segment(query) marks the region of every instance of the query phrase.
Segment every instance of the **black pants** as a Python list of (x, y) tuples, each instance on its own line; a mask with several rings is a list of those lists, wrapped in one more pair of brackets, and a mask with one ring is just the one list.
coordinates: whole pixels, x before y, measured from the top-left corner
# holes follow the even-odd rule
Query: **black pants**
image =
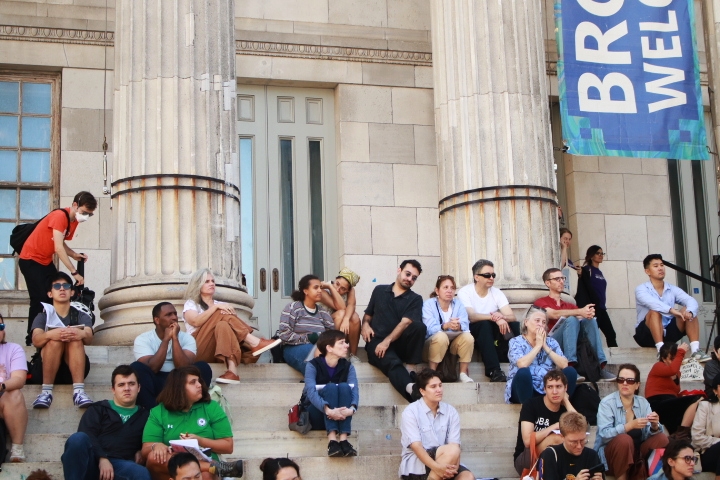
[(38, 314), (43, 312), (43, 308), (40, 302), (48, 302), (47, 287), (48, 277), (56, 274), (57, 270), (54, 264), (42, 265), (32, 260), (20, 259), (18, 263), (19, 268), (25, 279), (30, 300), (27, 329), (26, 343), (27, 347), (31, 345), (31, 328), (33, 321)]
[[(490, 376), (491, 372), (500, 368), (500, 358), (495, 340), (500, 337), (500, 333), (499, 328), (495, 322), (489, 320), (485, 321), (479, 321), (470, 323), (470, 331), (475, 340), (475, 350), (478, 351), (484, 364), (486, 376)], [(520, 335), (520, 326), (518, 321), (513, 322), (507, 322), (514, 336)], [(507, 345), (507, 341), (503, 342)], [(507, 357), (507, 349), (505, 355)]]
[[(160, 371), (156, 373), (146, 364), (136, 361), (130, 365), (136, 372), (141, 388), (137, 398), (137, 404), (145, 408), (150, 409), (157, 405), (156, 398), (164, 387), (168, 376), (170, 372), (164, 372)], [(200, 370), (201, 376), (206, 385), (209, 386), (212, 379), (212, 368), (205, 362), (200, 361), (192, 364)]]
[(384, 338), (373, 337), (371, 341), (365, 346), (369, 363), (378, 368), (387, 376), (395, 389), (409, 401), (413, 401), (406, 390), (406, 386), (413, 382), (403, 363), (416, 364), (422, 363), (422, 353), (427, 327), (421, 322), (412, 322), (396, 341), (392, 342), (382, 358), (377, 357), (375, 350), (378, 344), (382, 342)]
[(606, 309), (596, 308), (596, 319), (598, 327), (605, 337), (608, 347), (617, 347), (616, 333), (613, 327), (610, 317), (609, 317)]
[(702, 472), (714, 472), (716, 476), (720, 476), (720, 443), (716, 443), (700, 455), (701, 456)]

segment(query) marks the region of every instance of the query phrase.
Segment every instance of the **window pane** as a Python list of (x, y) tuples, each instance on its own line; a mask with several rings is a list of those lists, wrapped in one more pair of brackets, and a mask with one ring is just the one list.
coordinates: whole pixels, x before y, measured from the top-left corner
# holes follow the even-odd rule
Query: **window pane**
[[(680, 188), (679, 168), (677, 160), (668, 159), (668, 170), (671, 207), (671, 212), (673, 227), (673, 234), (675, 242), (675, 254), (676, 264), (681, 267), (686, 269), (687, 265), (685, 251), (684, 224), (683, 220), (682, 203)], [(677, 275), (677, 286), (681, 288), (685, 291), (688, 291), (688, 277), (678, 272)]]
[(311, 220), (312, 262), (313, 274), (321, 278), (325, 278), (324, 267), (323, 228), (323, 205), (321, 147), (321, 142), (318, 140), (309, 141), (310, 194)]
[(255, 285), (254, 280), (255, 268), (254, 229), (254, 209), (252, 140), (249, 138), (241, 138), (239, 142), (240, 162), (241, 235), (241, 241), (242, 269), (245, 276), (247, 289), (251, 295), (255, 296)]
[(20, 190), (20, 218), (26, 220), (39, 219), (49, 212), (49, 190)]
[(0, 290), (11, 290), (15, 289), (15, 258), (0, 258)]
[(38, 152), (24, 151), (21, 154), (22, 165), (21, 163), (21, 181), (26, 182), (50, 182), (50, 152)]
[(0, 181), (17, 181), (17, 151), (0, 151)]
[(0, 147), (16, 147), (18, 144), (18, 116), (0, 116)]
[(282, 295), (289, 296), (292, 292), (294, 288), (294, 241), (293, 180), (292, 169), (293, 155), (292, 140), (280, 139), (280, 167), (281, 215), (282, 245), (282, 257), (283, 261), (282, 276)]
[(13, 222), (0, 222), (0, 254), (4, 254), (11, 255), (13, 251), (9, 243), (9, 238), (13, 228), (17, 225)]
[(44, 114), (50, 115), (51, 111), (51, 85), (43, 83), (23, 83), (22, 89), (23, 91), (23, 96), (22, 107), (23, 113)]
[(50, 148), (50, 134), (51, 118), (23, 117), (22, 120), (22, 146), (28, 148)]
[(0, 218), (11, 219), (15, 220), (16, 216), (16, 189), (0, 189)]
[(17, 113), (19, 104), (18, 100), (19, 96), (19, 82), (0, 82), (0, 112)]

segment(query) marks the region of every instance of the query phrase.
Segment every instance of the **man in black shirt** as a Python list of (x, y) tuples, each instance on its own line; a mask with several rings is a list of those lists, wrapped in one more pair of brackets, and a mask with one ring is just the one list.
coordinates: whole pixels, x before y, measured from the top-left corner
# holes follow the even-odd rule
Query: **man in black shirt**
[(584, 416), (576, 412), (567, 412), (560, 417), (559, 426), (563, 442), (562, 444), (548, 447), (540, 456), (539, 468), (540, 480), (604, 480), (604, 466), (601, 462), (596, 451), (586, 447), (587, 442), (587, 422)]
[[(426, 331), (426, 327), (422, 320), (422, 297), (410, 289), (422, 271), (420, 263), (415, 260), (404, 260), (399, 267), (396, 281), (390, 285), (377, 285), (373, 291), (364, 315), (361, 333), (366, 343), (366, 349), (369, 363), (378, 368), (388, 377), (394, 388), (410, 401), (416, 400), (420, 396), (416, 389), (413, 397), (413, 381), (408, 371), (414, 371), (415, 365), (422, 362), (422, 352)], [(404, 361), (407, 365), (407, 370), (403, 365)]]
[(533, 397), (522, 405), (518, 427), (518, 433), (516, 447), (514, 454), (514, 462), (516, 470), (520, 474), (523, 469), (531, 468), (530, 442), (533, 431), (535, 432), (535, 447), (539, 456), (547, 447), (561, 443), (563, 438), (558, 434), (560, 417), (565, 412), (575, 412), (567, 393), (567, 378), (561, 370), (554, 369), (549, 371), (543, 379), (545, 391), (545, 395)]

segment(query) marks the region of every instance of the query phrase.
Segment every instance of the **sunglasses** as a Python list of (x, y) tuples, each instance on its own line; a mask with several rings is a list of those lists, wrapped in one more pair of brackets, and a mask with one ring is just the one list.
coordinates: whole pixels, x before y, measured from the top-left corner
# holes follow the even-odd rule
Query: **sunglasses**
[(60, 289), (70, 290), (72, 286), (71, 284), (67, 283), (55, 283), (51, 285), (54, 290), (62, 290)]
[(616, 377), (616, 382), (619, 384), (624, 384), (633, 385), (637, 383), (637, 379), (633, 378)]
[(478, 273), (480, 274), (475, 274), (487, 279), (492, 278), (496, 278), (496, 273)]
[(680, 459), (682, 458), (685, 462), (685, 463), (689, 465), (692, 464), (697, 464), (698, 460), (698, 457), (696, 456), (685, 455), (687, 456), (680, 457), (676, 457), (676, 459)]
[(453, 276), (449, 275), (439, 275), (437, 278), (437, 280), (445, 280), (447, 279), (455, 281), (453, 280), (455, 280)]

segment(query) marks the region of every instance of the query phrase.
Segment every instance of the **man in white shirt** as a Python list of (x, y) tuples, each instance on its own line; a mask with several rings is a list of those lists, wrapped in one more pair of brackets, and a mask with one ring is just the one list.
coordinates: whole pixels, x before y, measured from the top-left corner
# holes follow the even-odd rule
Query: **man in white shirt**
[[(635, 288), (637, 318), (634, 338), (641, 347), (655, 347), (659, 350), (665, 342), (675, 343), (686, 335), (688, 336), (692, 353), (691, 357), (700, 362), (707, 362), (711, 358), (699, 349), (699, 324), (697, 317), (699, 306), (697, 301), (681, 289), (664, 281), (665, 275), (665, 268), (661, 254), (650, 254), (642, 261), (649, 281)], [(674, 307), (680, 305), (680, 310)]]
[(194, 362), (197, 350), (195, 339), (190, 335), (180, 330), (176, 308), (169, 302), (161, 302), (152, 309), (153, 321), (156, 328), (140, 335), (134, 340), (134, 354), (136, 361), (130, 365), (136, 372), (141, 388), (137, 400), (137, 404), (145, 408), (150, 409), (157, 405), (156, 398), (164, 386), (169, 372), (175, 368), (190, 365), (194, 365), (199, 368), (203, 380), (208, 386), (212, 378), (212, 369), (206, 362)]
[[(470, 331), (475, 339), (475, 349), (479, 352), (485, 367), (485, 375), (489, 377), (492, 382), (506, 382), (507, 378), (500, 367), (500, 357), (498, 353), (498, 348), (501, 344), (506, 346), (508, 339), (520, 334), (519, 324), (504, 293), (499, 289), (493, 286), (496, 276), (493, 263), (488, 260), (480, 259), (472, 267), (474, 283), (467, 285), (459, 290), (457, 295), (466, 308), (470, 323)], [(505, 348), (505, 357), (508, 355)], [(506, 357), (501, 360), (507, 361)]]

